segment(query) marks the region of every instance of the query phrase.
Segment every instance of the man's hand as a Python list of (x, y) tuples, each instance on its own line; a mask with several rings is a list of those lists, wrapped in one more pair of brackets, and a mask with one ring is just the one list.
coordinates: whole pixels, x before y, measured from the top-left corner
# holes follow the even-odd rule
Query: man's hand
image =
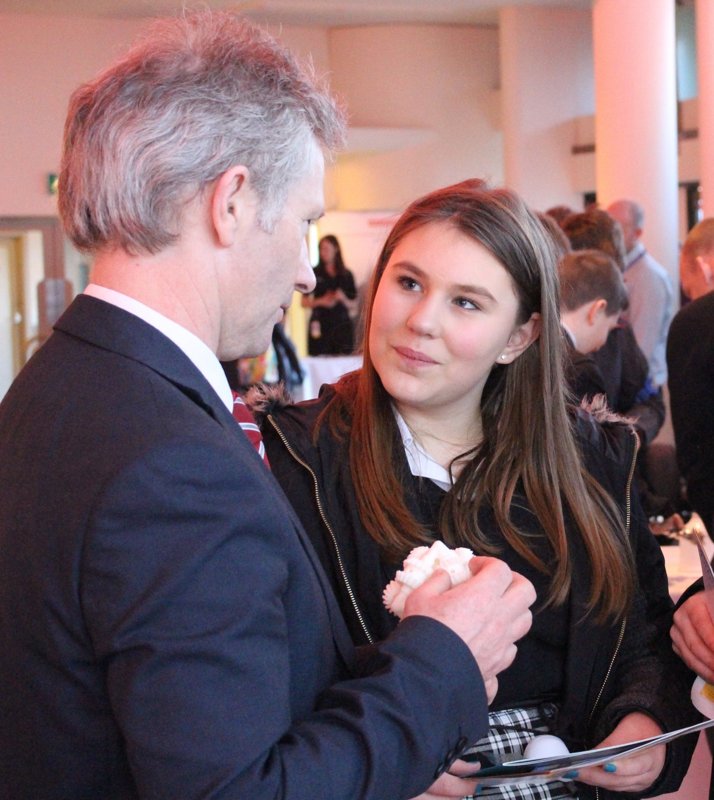
[(406, 599), (404, 616), (423, 615), (440, 621), (461, 637), (470, 649), (476, 660), (483, 678), (489, 702), (495, 697), (498, 685), (496, 676), (513, 662), (516, 654), (515, 642), (527, 633), (532, 623), (532, 615), (529, 608), (537, 597), (533, 585), (521, 575), (512, 571), (502, 560), (488, 557), (476, 557), (469, 563), (473, 576), (465, 582), (453, 587), (447, 571), (438, 570)]
[[(667, 745), (657, 745), (640, 753), (619, 759), (616, 763), (584, 768), (579, 771), (578, 781), (620, 792), (640, 792), (651, 786), (657, 779), (664, 765)], [(597, 746), (604, 747), (631, 742), (659, 735), (663, 732), (659, 726), (651, 717), (639, 712), (633, 712), (624, 717), (609, 736)]]
[(704, 592), (702, 591), (687, 599), (675, 613), (671, 635), (674, 650), (693, 671), (710, 683), (714, 683), (714, 623), (709, 612)]

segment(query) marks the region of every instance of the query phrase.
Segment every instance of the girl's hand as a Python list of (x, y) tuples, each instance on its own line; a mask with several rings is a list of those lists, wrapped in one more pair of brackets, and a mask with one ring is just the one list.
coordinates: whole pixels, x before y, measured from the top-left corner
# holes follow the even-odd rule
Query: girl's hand
[[(581, 769), (576, 780), (584, 783), (617, 791), (630, 792), (644, 791), (656, 781), (664, 765), (666, 750), (666, 745), (658, 745), (630, 757), (622, 758), (613, 763)], [(663, 732), (657, 723), (648, 715), (638, 712), (633, 712), (624, 717), (609, 736), (597, 746), (602, 747), (623, 744), (659, 735)]]

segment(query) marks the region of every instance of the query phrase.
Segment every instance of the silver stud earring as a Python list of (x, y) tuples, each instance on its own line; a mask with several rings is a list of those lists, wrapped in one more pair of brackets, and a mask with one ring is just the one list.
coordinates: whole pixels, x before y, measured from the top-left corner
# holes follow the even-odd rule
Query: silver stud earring
[(499, 357), (499, 358), (501, 361), (505, 361), (506, 357), (506, 354), (501, 354)]

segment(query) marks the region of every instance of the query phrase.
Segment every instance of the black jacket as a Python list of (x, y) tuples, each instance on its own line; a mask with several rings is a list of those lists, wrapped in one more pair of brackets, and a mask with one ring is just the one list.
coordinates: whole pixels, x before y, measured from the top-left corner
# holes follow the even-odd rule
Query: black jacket
[[(613, 496), (625, 516), (642, 585), (625, 624), (600, 626), (591, 619), (582, 620), (589, 589), (589, 566), (582, 547), (573, 546), (573, 578), (563, 696), (555, 732), (564, 739), (572, 751), (591, 747), (603, 740), (626, 714), (639, 710), (652, 716), (666, 732), (700, 720), (688, 699), (693, 676), (672, 651), (669, 635), (672, 607), (662, 555), (631, 491), (632, 468), (636, 454), (636, 437), (630, 427), (618, 421), (599, 423), (588, 412), (577, 410), (576, 429), (586, 468)], [(323, 424), (314, 444), (313, 435), (318, 416), (335, 394), (331, 387), (324, 387), (319, 399), (288, 407), (274, 400), (263, 403), (262, 427), (272, 469), (295, 507), (331, 579), (353, 637), (358, 644), (381, 640), (396, 625), (396, 619), (383, 610), (380, 592), (400, 565), (382, 559), (378, 546), (361, 525), (349, 467), (347, 442), (336, 439)], [(675, 791), (685, 774), (697, 739), (691, 735), (668, 745), (667, 760), (659, 780), (640, 797)], [(595, 796), (594, 789), (581, 785), (580, 797)], [(600, 798), (626, 796), (599, 791)]]
[(667, 344), (667, 359), (672, 420), (675, 436), (677, 458), (681, 472), (686, 481), (688, 498), (693, 510), (699, 513), (708, 529), (714, 529), (714, 410), (712, 400), (714, 393), (714, 292), (710, 292), (683, 307), (676, 315), (670, 327)]

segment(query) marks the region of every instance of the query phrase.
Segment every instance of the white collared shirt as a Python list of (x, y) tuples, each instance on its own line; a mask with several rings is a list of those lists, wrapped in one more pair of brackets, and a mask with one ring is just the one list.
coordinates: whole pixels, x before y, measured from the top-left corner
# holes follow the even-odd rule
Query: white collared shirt
[(208, 346), (194, 334), (182, 326), (132, 297), (108, 288), (90, 283), (84, 290), (84, 294), (101, 300), (131, 313), (156, 329), (169, 339), (188, 357), (209, 383), (229, 411), (233, 409), (233, 397), (225, 374), (218, 359)]
[(577, 343), (575, 335), (572, 331), (561, 319), (561, 326), (573, 347), (573, 348), (577, 350)]
[(638, 261), (646, 252), (646, 248), (642, 242), (638, 242), (625, 256), (624, 272), (626, 271)]
[(400, 413), (393, 406), (393, 411), (402, 440), (411, 473), (415, 476), (428, 478), (445, 491), (449, 491), (453, 484), (448, 470), (434, 460), (418, 443)]

